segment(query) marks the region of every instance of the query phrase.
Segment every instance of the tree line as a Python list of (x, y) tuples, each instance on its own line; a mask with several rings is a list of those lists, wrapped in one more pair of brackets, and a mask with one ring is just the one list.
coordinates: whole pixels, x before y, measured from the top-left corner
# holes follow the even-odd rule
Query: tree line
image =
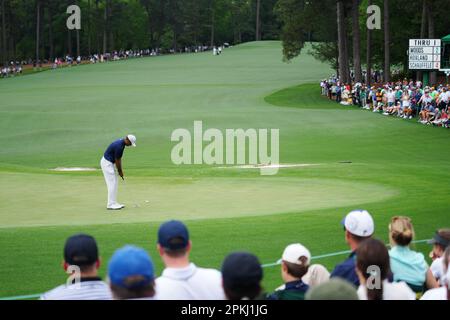
[[(363, 71), (384, 70), (384, 80), (389, 82), (392, 68), (399, 68), (406, 72), (408, 67), (408, 38), (441, 38), (450, 32), (450, 8), (448, 0), (0, 0), (0, 59), (4, 63), (13, 59), (53, 59), (67, 54), (87, 56), (124, 49), (160, 48), (164, 51), (183, 49), (187, 47), (204, 45), (211, 46), (222, 44), (226, 42), (235, 44), (256, 40), (283, 40), (283, 58), (288, 61), (300, 54), (306, 42), (313, 41), (311, 52), (317, 59), (331, 64), (344, 82), (350, 82), (351, 69), (357, 82), (363, 80)], [(67, 6), (77, 4), (81, 9), (81, 30), (67, 30)], [(381, 11), (381, 28), (373, 30), (367, 28), (367, 8), (370, 4), (378, 6)], [(436, 74), (432, 74), (430, 81), (434, 82)]]
[[(14, 59), (51, 59), (69, 54), (86, 56), (96, 53), (100, 54), (117, 50), (155, 48), (179, 50), (187, 46), (197, 46), (201, 45), (212, 46), (226, 43), (240, 43), (255, 40), (278, 39), (280, 26), (272, 11), (277, 0), (103, 0), (0, 0), (0, 58), (5, 62)], [(68, 5), (78, 5), (81, 10), (81, 30), (67, 30), (66, 21), (69, 16), (66, 12)]]
[[(299, 54), (304, 47), (307, 33), (314, 32), (315, 38), (319, 43), (313, 44), (312, 53), (317, 59), (330, 63), (336, 71), (342, 81), (346, 83), (350, 83), (350, 70), (353, 70), (355, 82), (363, 81), (363, 70), (370, 74), (373, 69), (383, 70), (384, 81), (390, 81), (393, 68), (401, 70), (404, 74), (408, 74), (408, 55), (409, 39), (428, 39), (441, 38), (450, 33), (450, 4), (448, 0), (279, 0), (275, 8), (283, 26), (281, 37), (283, 41), (283, 52), (285, 60), (290, 60)], [(367, 7), (375, 4), (380, 9), (381, 17), (381, 28), (372, 30), (367, 27)], [(436, 83), (436, 72), (431, 72), (430, 77), (430, 83)], [(417, 72), (417, 79), (422, 79), (422, 72)], [(366, 78), (370, 83), (370, 77)]]

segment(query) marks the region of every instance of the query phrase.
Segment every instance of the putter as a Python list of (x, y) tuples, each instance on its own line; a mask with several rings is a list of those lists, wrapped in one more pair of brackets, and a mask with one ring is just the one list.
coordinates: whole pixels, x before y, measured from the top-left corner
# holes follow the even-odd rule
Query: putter
[[(135, 208), (139, 208), (140, 207), (135, 201), (131, 201), (133, 202), (133, 207)], [(123, 185), (125, 186), (126, 185), (124, 177), (121, 177), (123, 181)], [(124, 188), (127, 189), (127, 187)]]

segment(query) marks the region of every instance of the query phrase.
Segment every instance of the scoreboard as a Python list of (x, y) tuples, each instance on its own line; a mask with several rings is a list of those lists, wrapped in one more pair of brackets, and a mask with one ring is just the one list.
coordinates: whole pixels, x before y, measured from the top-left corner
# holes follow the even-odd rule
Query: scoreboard
[(409, 39), (409, 70), (439, 70), (441, 66), (441, 39)]

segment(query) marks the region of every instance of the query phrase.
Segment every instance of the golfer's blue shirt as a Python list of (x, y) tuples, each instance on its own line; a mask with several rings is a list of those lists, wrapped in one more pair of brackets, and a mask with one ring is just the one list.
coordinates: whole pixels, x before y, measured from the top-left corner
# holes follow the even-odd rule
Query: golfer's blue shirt
[(124, 139), (119, 139), (110, 144), (108, 148), (106, 150), (104, 154), (104, 158), (109, 161), (113, 163), (115, 163), (115, 159), (119, 159), (122, 157), (125, 146), (125, 142)]

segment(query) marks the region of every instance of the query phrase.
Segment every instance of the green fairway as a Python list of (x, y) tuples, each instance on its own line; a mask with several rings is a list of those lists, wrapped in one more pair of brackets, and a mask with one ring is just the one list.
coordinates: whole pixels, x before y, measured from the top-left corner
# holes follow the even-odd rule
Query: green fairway
[[(407, 215), (412, 217), (418, 239), (429, 239), (437, 228), (450, 226), (450, 130), (423, 126), (411, 121), (382, 116), (353, 107), (341, 106), (320, 96), (319, 81), (334, 72), (305, 53), (288, 65), (282, 62), (280, 42), (249, 43), (228, 49), (219, 57), (209, 53), (163, 56), (54, 70), (0, 81), (0, 244), (0, 297), (41, 293), (65, 281), (65, 275), (60, 265), (65, 238), (76, 232), (85, 232), (97, 237), (104, 262), (100, 273), (105, 276), (106, 264), (115, 249), (125, 244), (136, 244), (146, 248), (156, 263), (157, 273), (163, 270), (156, 249), (156, 233), (160, 222), (169, 219), (181, 219), (187, 222), (193, 241), (193, 260), (200, 265), (219, 268), (224, 256), (235, 250), (251, 250), (266, 264), (278, 260), (285, 246), (293, 242), (301, 242), (311, 250), (313, 256), (347, 250), (340, 221), (347, 212), (356, 208), (365, 208), (373, 214), (376, 224), (376, 236), (387, 241), (387, 226), (392, 215)], [(310, 164), (312, 166), (281, 168), (276, 176), (261, 177), (259, 170), (200, 165), (175, 166), (171, 161), (171, 133), (179, 127), (192, 131), (194, 120), (201, 120), (206, 128), (228, 129), (271, 128), (280, 129), (280, 164)], [(123, 211), (112, 213), (106, 210), (106, 188), (101, 170), (86, 172), (56, 172), (50, 169), (61, 167), (83, 167), (99, 169), (100, 158), (109, 143), (128, 133), (136, 134), (138, 147), (125, 150), (123, 162), (126, 182), (119, 184), (119, 200), (127, 206)], [(272, 290), (281, 283), (279, 267), (265, 268), (264, 288)], [(317, 260), (331, 269), (343, 256)], [(419, 243), (416, 248), (427, 254), (430, 246)]]

